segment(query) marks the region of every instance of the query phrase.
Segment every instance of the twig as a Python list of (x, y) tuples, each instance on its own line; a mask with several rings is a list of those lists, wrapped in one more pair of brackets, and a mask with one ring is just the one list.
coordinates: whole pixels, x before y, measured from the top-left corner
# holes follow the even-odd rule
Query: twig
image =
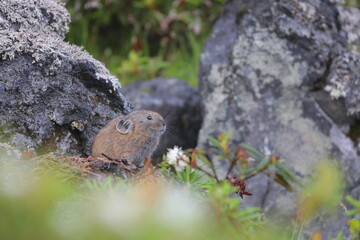
[(216, 180), (217, 184), (218, 183), (220, 182), (217, 177), (216, 175), (212, 174), (209, 172), (203, 169), (196, 164), (190, 165), (192, 164), (184, 159), (182, 158), (184, 157), (180, 157), (180, 161), (181, 160), (188, 164), (188, 166), (189, 166), (195, 169), (200, 171), (210, 177)]
[(86, 170), (82, 169), (81, 171), (82, 171), (91, 175), (93, 175), (100, 178), (101, 177), (103, 176), (99, 174), (96, 174), (96, 173)]
[(129, 162), (125, 159), (117, 160), (119, 159), (112, 158), (103, 153), (102, 154), (103, 156), (109, 160), (115, 162), (119, 163), (118, 166), (119, 167), (122, 169), (129, 170), (129, 171), (132, 170), (137, 169), (137, 165), (136, 167), (132, 162)]
[(220, 182), (217, 175), (215, 167), (212, 161), (211, 162), (209, 161), (210, 162), (210, 166), (213, 172), (215, 179), (218, 183)]
[(103, 153), (100, 154), (102, 155), (106, 158), (111, 161), (120, 162), (122, 162), (120, 160), (113, 158), (110, 157)]
[(257, 175), (259, 172), (254, 172), (256, 173), (253, 173), (249, 175), (244, 178), (244, 181), (249, 179)]
[(202, 172), (208, 176), (216, 180), (217, 184), (218, 183), (220, 182), (217, 177), (218, 176), (216, 176), (196, 165), (192, 165), (191, 167), (198, 170)]
[(345, 204), (341, 202), (339, 203), (340, 205), (344, 211), (344, 212), (348, 212), (348, 210)]
[[(204, 156), (209, 164), (210, 164), (210, 167), (213, 173), (213, 177), (212, 175), (210, 176), (216, 180), (216, 182), (220, 183), (218, 182), (220, 182), (216, 172), (215, 165), (214, 167), (213, 161), (210, 161), (206, 155), (208, 154), (204, 155)], [(196, 158), (196, 151), (198, 150), (194, 149), (192, 152), (193, 155), (194, 153)], [(201, 170), (199, 170), (205, 173), (206, 174), (203, 169)], [(192, 166), (191, 163), (190, 161), (190, 166)], [(208, 173), (207, 175), (209, 176)], [(185, 162), (187, 162), (186, 160)], [(193, 156), (192, 157), (193, 159)], [(196, 165), (197, 167), (197, 164)]]
[(232, 171), (236, 164), (237, 160), (238, 159), (233, 159), (231, 162), (231, 164), (226, 174), (225, 179), (227, 178)]

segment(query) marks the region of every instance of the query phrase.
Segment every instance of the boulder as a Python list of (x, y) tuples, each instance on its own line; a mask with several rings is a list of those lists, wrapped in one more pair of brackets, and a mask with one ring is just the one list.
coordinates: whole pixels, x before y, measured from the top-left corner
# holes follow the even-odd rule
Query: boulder
[[(350, 194), (360, 197), (360, 158), (353, 139), (349, 137), (352, 130), (358, 121), (360, 88), (359, 57), (356, 53), (348, 51), (349, 36), (354, 36), (359, 33), (346, 32), (359, 28), (353, 27), (343, 27), (341, 7), (326, 0), (309, 1), (305, 0), (264, 0), (254, 1), (230, 0), (226, 4), (222, 15), (215, 25), (201, 55), (200, 80), (200, 90), (203, 100), (202, 110), (204, 117), (198, 140), (199, 147), (209, 149), (208, 136), (215, 137), (221, 133), (232, 131), (232, 144), (246, 143), (269, 155), (278, 153), (286, 160), (286, 164), (301, 178), (311, 175), (316, 164), (325, 159), (335, 159), (346, 173), (346, 183)], [(249, 181), (249, 191), (255, 194), (241, 202), (245, 206), (262, 206), (267, 211), (290, 214), (295, 207), (294, 194), (287, 193), (280, 187), (262, 175)], [(222, 162), (216, 162), (219, 166), (220, 176), (227, 165)]]
[(10, 143), (22, 151), (34, 151), (39, 152), (56, 151), (60, 153), (75, 154), (89, 154), (90, 147), (94, 136), (107, 121), (121, 113), (131, 112), (131, 105), (119, 91), (120, 85), (115, 77), (111, 76), (103, 64), (93, 58), (79, 47), (64, 42), (64, 37), (68, 29), (70, 18), (64, 4), (57, 0), (1, 0), (0, 5), (0, 141)]
[(198, 134), (201, 125), (200, 102), (200, 95), (198, 90), (190, 86), (186, 82), (172, 78), (157, 78), (147, 81), (137, 82), (121, 89), (121, 91), (127, 99), (132, 102), (134, 109), (144, 109), (159, 112), (165, 119), (167, 123), (167, 130), (162, 138), (158, 149), (153, 156), (154, 159), (161, 159), (161, 157), (167, 150), (167, 148), (171, 148), (176, 145), (181, 147), (184, 149), (196, 147)]

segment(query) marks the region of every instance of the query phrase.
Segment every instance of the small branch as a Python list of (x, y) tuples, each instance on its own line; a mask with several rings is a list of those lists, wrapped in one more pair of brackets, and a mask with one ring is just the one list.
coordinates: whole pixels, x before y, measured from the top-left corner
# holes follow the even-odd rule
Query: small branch
[[(208, 156), (207, 155), (206, 153), (204, 156), (209, 164), (210, 164), (210, 167), (213, 173), (213, 177), (218, 183), (220, 182), (218, 177), (217, 174), (215, 167), (213, 163), (213, 161), (209, 160)], [(196, 151), (194, 148), (193, 153), (194, 155), (194, 151)]]
[(111, 161), (118, 162), (122, 162), (120, 160), (113, 158), (110, 157), (103, 153), (100, 154), (102, 155), (106, 158)]
[(134, 163), (128, 161), (125, 159), (117, 160), (119, 159), (112, 158), (103, 153), (101, 154), (106, 158), (111, 161), (116, 162), (118, 163), (118, 167), (122, 168), (120, 169), (130, 170), (128, 171), (133, 170), (139, 168), (133, 164)]
[(259, 172), (254, 172), (256, 173), (253, 173), (249, 175), (244, 178), (244, 181), (249, 179), (257, 175)]
[(345, 204), (341, 202), (338, 204), (341, 206), (345, 213), (349, 211), (348, 210)]
[(231, 164), (225, 176), (225, 180), (227, 178), (232, 171), (236, 164), (237, 160), (235, 159), (231, 161)]
[(264, 171), (267, 169), (267, 166), (266, 166), (262, 168), (257, 170), (251, 174), (245, 177), (244, 180), (247, 180), (251, 178)]
[(218, 183), (220, 182), (215, 174), (211, 174), (211, 173), (203, 169), (196, 164), (195, 165), (191, 165), (191, 163), (187, 161), (181, 157), (180, 156), (180, 160), (183, 161), (188, 164), (188, 166), (192, 167), (194, 169), (198, 170), (208, 176), (216, 180), (217, 184)]
[(215, 179), (218, 183), (220, 182), (217, 175), (215, 167), (212, 161), (210, 162), (210, 166), (213, 172)]
[[(208, 176), (216, 180), (217, 184), (218, 183), (220, 182), (217, 177), (216, 175), (212, 174), (209, 172), (196, 165), (192, 166), (191, 167), (198, 170), (202, 172)], [(189, 162), (188, 165), (190, 166)]]

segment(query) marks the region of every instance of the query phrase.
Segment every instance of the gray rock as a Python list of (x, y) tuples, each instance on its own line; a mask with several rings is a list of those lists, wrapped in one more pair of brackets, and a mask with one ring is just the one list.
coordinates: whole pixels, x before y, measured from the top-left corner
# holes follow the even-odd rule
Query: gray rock
[(343, 99), (346, 105), (348, 114), (355, 116), (359, 116), (360, 108), (360, 56), (351, 52), (343, 52), (338, 56), (333, 59), (331, 64), (328, 78), (326, 80), (326, 85), (324, 89), (329, 93), (332, 98), (337, 99)]
[[(358, 24), (360, 21), (360, 9), (356, 8), (347, 7), (341, 6), (337, 6), (339, 15), (338, 19), (341, 25), (341, 28), (345, 30), (347, 37), (347, 39), (348, 47), (356, 53), (359, 53), (360, 35), (360, 25)], [(355, 50), (357, 49), (358, 51)]]
[(167, 150), (175, 145), (183, 147), (183, 149), (192, 148), (196, 146), (198, 134), (201, 124), (200, 101), (200, 95), (198, 90), (190, 86), (183, 81), (171, 78), (158, 78), (147, 81), (135, 83), (120, 90), (132, 103), (135, 109), (144, 109), (159, 112), (165, 119), (167, 123), (167, 130), (162, 138), (158, 149), (153, 156), (154, 159), (159, 159)]
[[(359, 56), (346, 49), (350, 34), (345, 31), (354, 28), (342, 28), (339, 18), (339, 10), (336, 5), (324, 0), (306, 1), (308, 0), (252, 1), (230, 0), (226, 4), (222, 15), (214, 27), (210, 38), (205, 45), (201, 58), (200, 79), (200, 89), (203, 100), (204, 121), (199, 136), (199, 147), (209, 149), (208, 136), (216, 137), (220, 133), (232, 131), (232, 144), (246, 143), (267, 154), (279, 154), (286, 159), (286, 164), (300, 177), (310, 176), (315, 165), (324, 159), (336, 159), (346, 173), (346, 181), (352, 195), (359, 197), (360, 160), (354, 144), (348, 136), (351, 125), (357, 121), (356, 117), (359, 112), (358, 102), (359, 80)], [(248, 189), (255, 194), (241, 202), (246, 206), (263, 206), (266, 211), (281, 213), (288, 215), (294, 210), (294, 194), (288, 193), (261, 175), (250, 181)], [(220, 175), (225, 173), (220, 169), (226, 169), (226, 163), (218, 162)], [(338, 225), (334, 232), (342, 227)]]
[(16, 146), (22, 151), (34, 150), (38, 152), (53, 151), (72, 154), (89, 153), (92, 140), (97, 131), (110, 119), (122, 112), (131, 112), (131, 104), (119, 93), (120, 85), (117, 79), (110, 74), (103, 64), (93, 58), (79, 47), (63, 42), (65, 34), (68, 30), (69, 15), (61, 1), (37, 0), (2, 0), (0, 6), (0, 142), (9, 142)]
[[(360, 56), (359, 58), (360, 50), (360, 9), (340, 6), (337, 6), (337, 22), (342, 32), (346, 37), (346, 41), (345, 45), (346, 49), (342, 48), (329, 59), (329, 66), (325, 82), (326, 86), (324, 88), (330, 95), (334, 99), (342, 99), (345, 103), (348, 114), (357, 117), (359, 116), (360, 108), (359, 100), (360, 86)], [(350, 52), (346, 51), (350, 49)]]

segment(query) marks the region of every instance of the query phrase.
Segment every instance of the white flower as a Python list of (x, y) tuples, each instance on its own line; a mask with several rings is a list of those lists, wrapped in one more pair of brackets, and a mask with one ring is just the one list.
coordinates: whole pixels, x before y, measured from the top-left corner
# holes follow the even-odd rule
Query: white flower
[(173, 149), (168, 149), (168, 152), (166, 156), (168, 164), (174, 165), (174, 166), (177, 171), (182, 171), (188, 164), (185, 162), (189, 162), (189, 158), (186, 156), (181, 148), (181, 147), (176, 146), (175, 145)]

